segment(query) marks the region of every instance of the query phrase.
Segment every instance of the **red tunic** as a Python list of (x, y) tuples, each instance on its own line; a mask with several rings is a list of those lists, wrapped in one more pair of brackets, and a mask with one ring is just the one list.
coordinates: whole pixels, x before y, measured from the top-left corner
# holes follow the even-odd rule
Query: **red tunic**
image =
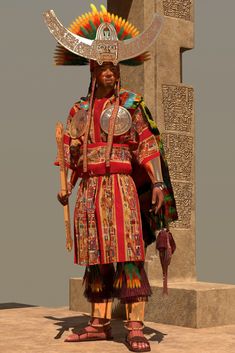
[[(75, 207), (74, 218), (75, 242), (75, 262), (84, 265), (104, 264), (116, 262), (137, 261), (144, 261), (144, 247), (139, 202), (135, 184), (130, 174), (132, 170), (131, 163), (134, 157), (141, 166), (143, 164), (159, 155), (158, 147), (155, 136), (151, 132), (143, 118), (141, 108), (129, 109), (133, 120), (131, 129), (123, 135), (115, 137), (110, 160), (110, 170), (108, 174), (105, 165), (105, 155), (107, 136), (100, 128), (100, 116), (109, 98), (95, 99), (94, 104), (93, 116), (88, 143), (88, 175), (82, 175), (82, 144), (78, 160), (77, 169), (82, 178), (78, 188), (77, 198)], [(71, 143), (70, 130), (70, 122), (78, 108), (76, 105), (72, 108), (65, 138), (68, 147)], [(68, 149), (65, 154), (68, 167), (70, 163)]]

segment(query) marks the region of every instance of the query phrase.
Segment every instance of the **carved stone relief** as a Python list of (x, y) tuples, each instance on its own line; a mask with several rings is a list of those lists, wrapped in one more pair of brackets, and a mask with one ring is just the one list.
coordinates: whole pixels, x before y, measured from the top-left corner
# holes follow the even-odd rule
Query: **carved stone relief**
[(171, 226), (175, 228), (179, 228), (188, 229), (191, 227), (192, 203), (193, 197), (193, 184), (191, 183), (177, 182), (173, 182), (172, 184), (175, 196), (177, 209), (178, 213), (178, 221), (172, 223)]
[(162, 87), (164, 114), (165, 129), (167, 130), (183, 132), (192, 132), (193, 107), (193, 88), (183, 86), (175, 85), (163, 85)]
[(167, 16), (174, 17), (185, 20), (192, 21), (192, 9), (193, 3), (192, 5), (192, 0), (163, 0), (163, 5), (164, 15)]
[(165, 131), (162, 135), (165, 151), (169, 167), (169, 171), (173, 182), (173, 186), (177, 207), (179, 217), (178, 221), (174, 223), (173, 227), (180, 228), (189, 229), (191, 225), (192, 203), (193, 198), (192, 191), (193, 185), (194, 141), (193, 133), (194, 123), (193, 119), (194, 99), (194, 92), (192, 88), (181, 85), (170, 85), (164, 84), (162, 87), (163, 107)]
[(164, 146), (165, 151), (169, 167), (170, 175), (173, 180), (192, 181), (192, 173), (193, 151), (193, 137), (191, 136), (177, 134), (173, 133), (174, 134), (168, 133), (163, 133), (162, 135)]

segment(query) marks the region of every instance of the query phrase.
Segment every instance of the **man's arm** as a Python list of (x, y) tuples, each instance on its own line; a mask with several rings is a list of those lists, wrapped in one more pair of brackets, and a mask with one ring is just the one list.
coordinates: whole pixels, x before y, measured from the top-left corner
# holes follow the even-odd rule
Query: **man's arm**
[(163, 188), (165, 187), (162, 173), (161, 164), (160, 153), (157, 141), (155, 135), (151, 131), (147, 122), (143, 117), (143, 113), (140, 107), (138, 107), (134, 115), (134, 121), (139, 138), (139, 144), (137, 152), (137, 160), (145, 169), (152, 183), (152, 207), (150, 211), (156, 214), (162, 206), (164, 199)]
[(152, 183), (152, 207), (150, 211), (155, 213), (156, 214), (162, 206), (164, 200), (164, 196), (163, 192), (164, 184), (161, 167), (160, 155), (154, 158), (155, 159), (150, 160), (143, 165), (149, 176)]

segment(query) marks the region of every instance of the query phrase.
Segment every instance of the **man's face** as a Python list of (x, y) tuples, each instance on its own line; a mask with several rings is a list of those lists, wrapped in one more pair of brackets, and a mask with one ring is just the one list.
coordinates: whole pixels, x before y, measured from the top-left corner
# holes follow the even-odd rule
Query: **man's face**
[(100, 86), (104, 88), (113, 88), (116, 82), (119, 77), (119, 67), (114, 65), (111, 63), (104, 63), (100, 66), (96, 67), (96, 75), (98, 86)]

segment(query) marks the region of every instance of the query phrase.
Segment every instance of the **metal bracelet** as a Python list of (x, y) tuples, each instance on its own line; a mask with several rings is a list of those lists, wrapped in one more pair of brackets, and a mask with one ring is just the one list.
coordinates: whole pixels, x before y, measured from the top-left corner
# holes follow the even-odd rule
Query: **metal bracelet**
[(164, 183), (165, 182), (156, 182), (152, 185), (152, 189), (153, 188), (157, 187), (161, 190), (165, 189), (166, 187)]

